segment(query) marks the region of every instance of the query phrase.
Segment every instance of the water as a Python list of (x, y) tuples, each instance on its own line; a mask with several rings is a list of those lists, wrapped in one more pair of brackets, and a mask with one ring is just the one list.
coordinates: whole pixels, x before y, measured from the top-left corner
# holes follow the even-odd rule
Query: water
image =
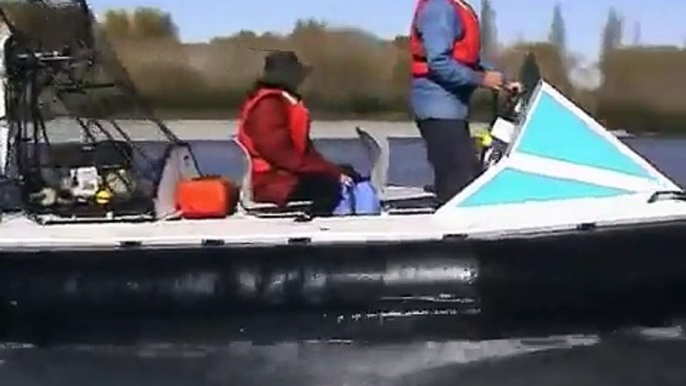
[[(428, 163), (423, 142), (419, 137), (390, 138), (391, 152), (390, 156), (389, 183), (420, 187), (432, 183), (432, 171)], [(671, 178), (678, 184), (686, 184), (686, 139), (664, 139), (649, 137), (645, 138), (630, 138), (622, 140)], [(245, 169), (242, 163), (239, 149), (230, 141), (196, 141), (191, 142), (203, 172), (228, 176), (238, 181)], [(357, 139), (335, 139), (322, 138), (314, 140), (316, 146), (326, 156), (335, 162), (351, 164), (364, 174), (369, 172), (370, 166), (365, 157), (364, 149)]]
[(624, 141), (636, 151), (675, 181), (679, 185), (684, 186), (686, 182), (686, 138), (677, 138), (663, 139), (652, 137), (648, 138), (636, 138), (628, 139)]
[[(388, 136), (391, 142), (391, 168), (389, 172), (390, 182), (415, 186), (422, 186), (432, 182), (431, 170), (426, 161), (425, 151), (414, 124), (410, 122), (327, 121), (314, 121), (312, 129), (312, 135), (317, 145), (323, 153), (335, 161), (349, 163), (357, 167), (363, 173), (370, 169), (364, 158), (364, 151), (355, 134), (355, 127), (361, 127), (372, 133)], [(240, 155), (237, 148), (229, 139), (235, 132), (237, 123), (233, 121), (209, 120), (183, 120), (166, 122), (170, 129), (182, 139), (192, 143), (204, 171), (209, 173), (226, 175), (232, 178), (240, 178), (244, 168), (240, 161)], [(686, 181), (686, 168), (681, 168), (686, 139), (671, 139), (667, 140), (654, 137), (623, 139), (627, 143), (652, 161), (673, 178), (682, 181)], [(125, 121), (119, 124), (134, 140), (146, 142), (160, 140), (162, 136), (151, 122)], [(81, 137), (80, 129), (70, 121), (60, 120), (51, 122), (49, 127), (52, 142), (77, 139)], [(471, 129), (478, 130), (484, 124), (474, 123)], [(158, 155), (162, 148), (158, 146)]]
[(269, 385), (299, 386), (304, 385), (491, 385), (554, 386), (603, 385), (683, 385), (686, 378), (686, 341), (680, 337), (657, 337), (644, 331), (631, 331), (608, 336), (579, 336), (557, 337), (536, 341), (430, 342), (412, 344), (367, 346), (353, 343), (293, 342), (259, 347), (248, 343), (235, 343), (218, 346), (172, 345), (106, 346), (76, 346), (41, 349), (31, 347), (0, 349), (0, 383), (9, 386), (79, 386), (83, 385), (114, 386)]
[[(390, 141), (391, 145), (389, 183), (416, 186), (424, 186), (432, 181), (432, 172), (426, 159), (424, 146), (421, 140), (417, 138), (392, 138)], [(204, 173), (223, 175), (239, 181), (245, 170), (240, 151), (234, 143), (229, 141), (190, 141), (201, 168)], [(352, 164), (362, 175), (370, 172), (370, 165), (366, 158), (366, 154), (363, 147), (357, 139), (315, 139), (315, 145), (326, 157), (334, 162)]]
[[(243, 342), (209, 344), (189, 342), (185, 344), (141, 341), (117, 346), (84, 344), (41, 348), (16, 344), (0, 345), (0, 385), (14, 386), (149, 385), (179, 386), (184, 385), (405, 385), (527, 385), (686, 385), (686, 339), (680, 326), (664, 329), (637, 329), (605, 335), (588, 335), (477, 342), (464, 341), (366, 345), (359, 342), (290, 342), (260, 345)], [(431, 183), (431, 174), (421, 141), (416, 138), (397, 138), (391, 142), (391, 168), (389, 178), (391, 182), (419, 186)], [(637, 138), (625, 141), (679, 184), (686, 184), (686, 139)], [(194, 141), (192, 143), (204, 171), (238, 179), (243, 171), (238, 150), (228, 141)], [(317, 139), (316, 145), (334, 161), (351, 163), (364, 173), (369, 169), (362, 148), (354, 139), (339, 140)], [(136, 333), (145, 334), (143, 327), (132, 326)], [(183, 337), (184, 331), (180, 328), (174, 332)]]

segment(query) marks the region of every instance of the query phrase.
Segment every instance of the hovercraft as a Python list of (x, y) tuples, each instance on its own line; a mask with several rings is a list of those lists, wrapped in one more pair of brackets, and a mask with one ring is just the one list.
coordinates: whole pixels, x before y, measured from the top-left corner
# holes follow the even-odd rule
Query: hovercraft
[[(682, 189), (543, 79), (513, 111), (495, 122), (483, 173), (455, 197), (437, 209), (426, 203), (430, 195), (419, 188), (387, 186), (388, 141), (359, 128), (358, 134), (374, 165), (371, 179), (384, 204), (379, 215), (302, 218), (298, 202), (284, 210), (250, 201), (249, 180), (243, 182), (237, 211), (222, 218), (190, 219), (178, 215), (174, 196), (180, 183), (203, 177), (189, 145), (179, 140), (162, 122), (149, 115), (150, 128), (160, 136), (158, 158), (145, 150), (122, 129), (123, 125), (98, 110), (83, 108), (88, 101), (119, 106), (140, 103), (130, 83), (122, 80), (125, 73), (89, 21), (91, 17), (83, 1), (65, 2), (27, 2), (23, 5), (78, 18), (73, 31), (52, 42), (38, 41), (12, 14), (20, 9), (5, 7), (7, 27), (4, 42), (2, 157), (5, 196), (15, 191), (21, 204), (5, 208), (0, 225), (0, 304), (5, 318), (55, 317), (59, 315), (223, 315), (229, 318), (280, 313), (331, 313), (357, 315), (446, 315), (517, 321), (638, 314), (675, 316), (686, 309), (686, 259), (680, 246), (686, 230), (686, 205)], [(69, 120), (44, 116), (46, 95), (68, 111)], [(61, 139), (67, 126), (80, 132), (81, 140)]]

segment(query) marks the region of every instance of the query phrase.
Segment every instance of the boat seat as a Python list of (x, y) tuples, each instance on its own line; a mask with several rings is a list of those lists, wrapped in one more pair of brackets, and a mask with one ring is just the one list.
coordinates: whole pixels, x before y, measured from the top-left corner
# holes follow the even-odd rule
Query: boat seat
[(312, 201), (298, 201), (290, 202), (284, 207), (280, 207), (272, 203), (263, 203), (254, 201), (253, 197), (251, 177), (252, 175), (252, 164), (250, 161), (250, 156), (248, 151), (238, 139), (235, 135), (232, 140), (240, 150), (245, 168), (240, 188), (239, 201), (239, 205), (246, 213), (262, 217), (283, 217), (298, 216), (304, 214), (312, 205)]
[(159, 220), (177, 218), (179, 214), (176, 208), (175, 195), (177, 186), (180, 181), (196, 178), (201, 176), (201, 174), (189, 144), (176, 144), (171, 146), (165, 155), (163, 169), (158, 184), (154, 202), (156, 218)]
[[(433, 199), (435, 195), (430, 192), (426, 192), (422, 187), (389, 186), (385, 185), (389, 161), (389, 145), (387, 139), (379, 140), (362, 128), (357, 127), (356, 132), (364, 148), (371, 166), (370, 182), (379, 193), (382, 204), (385, 208), (402, 207), (415, 207), (414, 202), (422, 202)], [(254, 201), (252, 192), (250, 155), (234, 134), (232, 140), (241, 151), (245, 169), (241, 185), (239, 202), (240, 206), (246, 213), (263, 217), (272, 217), (297, 216), (307, 212), (313, 202), (303, 201), (290, 202), (283, 208), (271, 203), (262, 203)]]
[(423, 188), (419, 187), (391, 186), (387, 185), (387, 176), (390, 163), (390, 145), (387, 137), (380, 139), (376, 137), (369, 132), (360, 127), (355, 127), (356, 133), (362, 144), (368, 157), (368, 161), (371, 165), (370, 182), (379, 194), (384, 206), (394, 206), (397, 204), (418, 201), (424, 201), (435, 197), (434, 193), (428, 192)]

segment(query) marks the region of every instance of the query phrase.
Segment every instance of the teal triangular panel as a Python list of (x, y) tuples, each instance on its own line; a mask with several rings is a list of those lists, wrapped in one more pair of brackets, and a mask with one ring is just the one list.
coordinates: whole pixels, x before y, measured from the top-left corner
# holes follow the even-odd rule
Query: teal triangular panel
[(633, 193), (629, 191), (571, 180), (549, 177), (507, 168), (496, 175), (458, 205), (460, 207), (468, 207), (489, 205), (523, 203), (531, 201), (545, 201), (587, 198), (599, 198), (616, 196)]
[(593, 167), (627, 174), (640, 177), (656, 180), (648, 169), (638, 163), (633, 159), (620, 151), (616, 144), (605, 138), (596, 132), (573, 111), (569, 109), (553, 97), (550, 93), (543, 91), (538, 102), (525, 123), (521, 139), (515, 151), (537, 156), (550, 158), (575, 164)]

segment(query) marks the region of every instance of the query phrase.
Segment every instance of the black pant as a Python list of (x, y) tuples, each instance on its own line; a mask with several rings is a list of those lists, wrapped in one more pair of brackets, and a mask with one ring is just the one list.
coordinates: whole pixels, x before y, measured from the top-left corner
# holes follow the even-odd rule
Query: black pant
[(341, 186), (339, 182), (327, 176), (318, 176), (314, 175), (302, 177), (290, 198), (291, 201), (312, 201), (312, 206), (310, 210), (310, 214), (316, 216), (330, 216), (338, 204), (341, 198)]
[(434, 119), (418, 120), (417, 125), (426, 145), (428, 160), (434, 169), (434, 187), (437, 197), (438, 204), (441, 205), (447, 202), (465, 187), (478, 175), (479, 165), (473, 140), (470, 135), (467, 122), (462, 120)]

